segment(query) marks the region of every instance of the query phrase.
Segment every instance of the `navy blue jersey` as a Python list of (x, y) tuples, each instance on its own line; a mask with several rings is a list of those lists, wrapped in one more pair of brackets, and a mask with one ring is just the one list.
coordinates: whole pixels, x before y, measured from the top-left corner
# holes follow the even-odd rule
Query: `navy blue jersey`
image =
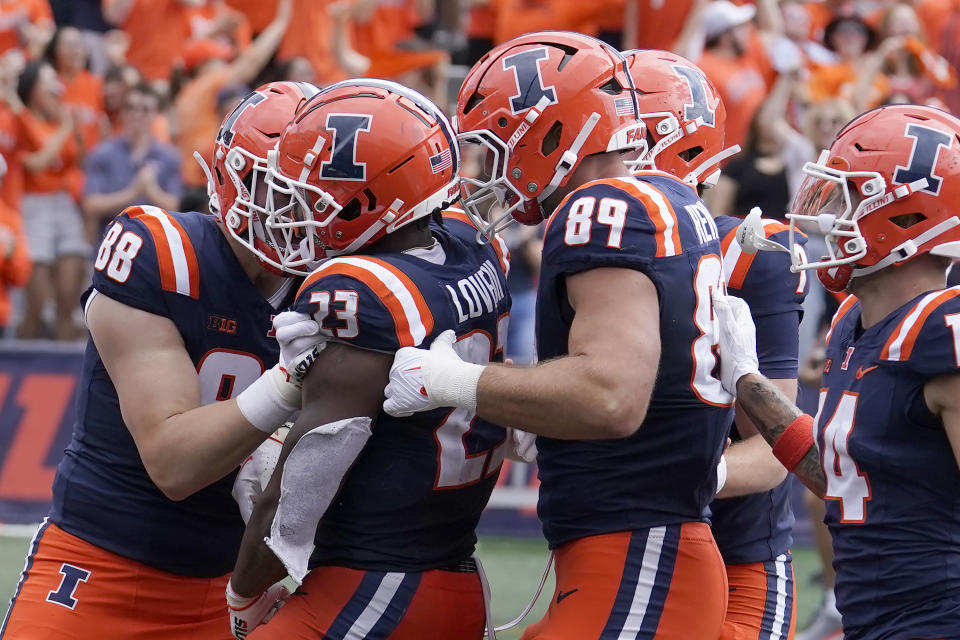
[(940, 419), (928, 410), (923, 393), (924, 384), (935, 376), (957, 373), (960, 368), (960, 286), (921, 295), (863, 331), (859, 303), (851, 296), (840, 306), (829, 335), (823, 381), (816, 420), (816, 434), (826, 480), (826, 521), (833, 539), (837, 605), (842, 615), (846, 640), (899, 640), (909, 638), (960, 638), (960, 470)]
[[(760, 251), (754, 254), (743, 253), (735, 239), (736, 231), (742, 220), (731, 216), (722, 216), (715, 219), (722, 241), (724, 268), (728, 281), (728, 292), (748, 302), (757, 330), (757, 353), (761, 372), (770, 379), (796, 379), (798, 370), (798, 331), (802, 313), (802, 303), (808, 289), (806, 272), (792, 273), (790, 255), (782, 252)], [(793, 514), (789, 501), (789, 478), (772, 490), (747, 496), (713, 501), (711, 522), (717, 544), (726, 564), (741, 564), (771, 561), (788, 551), (792, 543)], [(788, 226), (773, 220), (763, 220), (766, 237), (789, 248)], [(741, 438), (735, 425), (731, 423), (730, 436), (735, 442)], [(803, 236), (793, 250), (802, 252)]]
[[(318, 525), (311, 565), (333, 565), (380, 571), (419, 571), (447, 566), (472, 555), (476, 541), (475, 527), (494, 487), (507, 447), (506, 431), (464, 410), (444, 408), (398, 419), (381, 412), (374, 422), (372, 436), (350, 472), (338, 496)], [(431, 225), (439, 247), (431, 255), (401, 252), (329, 259), (308, 278), (298, 294), (294, 309), (313, 315), (331, 338), (365, 349), (391, 353), (404, 346), (428, 345), (443, 331), (453, 328), (459, 339), (455, 348), (463, 359), (481, 364), (501, 359), (510, 304), (505, 275), (507, 262), (498, 239), (491, 245), (478, 245), (475, 228), (461, 212), (444, 212), (444, 226)]]
[(704, 520), (716, 487), (715, 469), (732, 420), (731, 399), (714, 375), (717, 365), (710, 292), (723, 284), (718, 232), (711, 216), (692, 188), (669, 175), (656, 172), (633, 178), (618, 178), (587, 183), (570, 194), (549, 220), (545, 235), (537, 305), (538, 355), (541, 361), (567, 354), (568, 336), (574, 314), (566, 295), (566, 276), (600, 267), (634, 268), (650, 278), (659, 294), (659, 308), (648, 311), (659, 314), (661, 349), (659, 371), (645, 420), (636, 433), (624, 440), (571, 441), (538, 437), (540, 489), (538, 510), (550, 548), (584, 536)]
[[(129, 207), (111, 223), (97, 254), (91, 287), (84, 295), (85, 306), (94, 295), (105, 295), (128, 306), (171, 319), (200, 375), (202, 404), (232, 398), (278, 361), (279, 347), (269, 334), (274, 307), (258, 292), (241, 267), (213, 217), (194, 213), (169, 213), (153, 206)], [(212, 577), (229, 573), (234, 563), (244, 526), (231, 493), (233, 474), (176, 503), (166, 498), (147, 475), (133, 439), (122, 419), (117, 393), (92, 340), (87, 343), (77, 401), (77, 424), (54, 480), (51, 520), (68, 532), (109, 551), (161, 570), (187, 576)]]

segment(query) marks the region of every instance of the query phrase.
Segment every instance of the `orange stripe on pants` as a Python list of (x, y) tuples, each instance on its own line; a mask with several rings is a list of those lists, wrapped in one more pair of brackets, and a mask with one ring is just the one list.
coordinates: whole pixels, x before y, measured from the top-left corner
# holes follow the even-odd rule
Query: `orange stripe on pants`
[[(526, 629), (521, 640), (595, 640), (619, 637), (622, 629), (639, 629), (634, 636), (640, 640), (689, 640), (693, 638), (715, 638), (719, 635), (726, 606), (727, 585), (722, 561), (708, 525), (701, 523), (687, 523), (643, 531), (624, 532), (588, 537), (565, 544), (556, 551), (556, 589), (545, 618)], [(667, 534), (652, 547), (650, 541), (656, 529), (666, 529)], [(649, 549), (659, 550), (658, 557)]]
[[(224, 597), (228, 576), (205, 579), (179, 576), (155, 569), (99, 548), (50, 524), (37, 539), (25, 576), (13, 602), (2, 638), (9, 640), (166, 640), (173, 638), (187, 638), (199, 640), (232, 640)], [(86, 576), (84, 580), (75, 579), (81, 574)]]
[(362, 618), (371, 626), (370, 637), (407, 640), (482, 640), (485, 626), (485, 615), (482, 590), (478, 574), (435, 570), (418, 573), (393, 573), (385, 575), (409, 582), (413, 577), (415, 593), (404, 595), (402, 586), (394, 591), (387, 589), (385, 594), (380, 591), (385, 573), (327, 566), (313, 569), (287, 602), (267, 624), (259, 627), (249, 636), (249, 640), (340, 640), (351, 627), (361, 628)]
[[(785, 593), (778, 595), (776, 570), (771, 571), (770, 563), (761, 562), (726, 566), (729, 588), (728, 607), (721, 640), (752, 640), (772, 638), (790, 640), (794, 638), (796, 623), (796, 586), (793, 579), (792, 562), (788, 559), (784, 564), (784, 572), (788, 579), (783, 586)], [(776, 607), (778, 596), (784, 599), (784, 607), (781, 618), (776, 616)]]

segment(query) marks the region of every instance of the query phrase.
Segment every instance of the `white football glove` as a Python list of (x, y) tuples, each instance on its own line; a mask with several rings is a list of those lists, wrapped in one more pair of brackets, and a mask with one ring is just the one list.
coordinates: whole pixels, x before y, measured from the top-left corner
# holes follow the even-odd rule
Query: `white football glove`
[(236, 397), (238, 405), (245, 418), (256, 428), (267, 433), (272, 433), (300, 407), (301, 383), (309, 368), (326, 345), (327, 336), (321, 333), (318, 324), (309, 315), (291, 311), (278, 314), (274, 319), (274, 327), (280, 347), (280, 362), (262, 375)]
[(269, 621), (279, 608), (283, 606), (290, 594), (286, 587), (279, 583), (273, 585), (257, 597), (243, 597), (236, 594), (229, 581), (226, 590), (226, 599), (229, 613), (231, 634), (238, 640), (244, 640), (258, 626)]
[(732, 395), (736, 395), (736, 386), (741, 377), (748, 374), (759, 374), (758, 360), (756, 350), (756, 330), (747, 303), (741, 299), (734, 296), (729, 296), (714, 290), (713, 295), (713, 306), (717, 320), (718, 336), (721, 370), (721, 382), (724, 389)]
[(241, 466), (232, 489), (232, 494), (238, 505), (243, 521), (247, 523), (259, 497), (269, 481), (278, 461), (286, 435), (290, 431), (287, 425), (281, 427), (266, 440), (247, 458)]
[(302, 382), (314, 360), (325, 347), (328, 336), (322, 333), (319, 324), (310, 315), (293, 311), (284, 311), (273, 318), (273, 326), (276, 338), (280, 346), (280, 365), (287, 373), (291, 382), (299, 389)]
[(476, 412), (477, 383), (484, 369), (482, 365), (464, 362), (452, 347), (456, 341), (455, 333), (450, 329), (442, 333), (434, 340), (429, 349), (406, 347), (397, 350), (390, 374), (390, 381), (385, 390), (384, 410), (391, 416), (403, 417), (440, 407), (456, 407)]

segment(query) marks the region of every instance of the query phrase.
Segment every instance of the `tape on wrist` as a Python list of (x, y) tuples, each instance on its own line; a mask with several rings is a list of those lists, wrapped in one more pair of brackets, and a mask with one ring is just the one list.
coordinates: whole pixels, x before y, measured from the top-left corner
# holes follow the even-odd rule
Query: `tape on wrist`
[(245, 419), (253, 426), (264, 433), (271, 434), (286, 421), (296, 409), (289, 404), (278, 389), (277, 382), (271, 378), (276, 374), (284, 375), (279, 370), (271, 369), (262, 375), (236, 397), (238, 406)]
[(804, 413), (797, 417), (786, 429), (777, 440), (772, 449), (773, 454), (784, 466), (787, 470), (792, 472), (815, 444), (813, 436), (813, 418), (809, 415)]
[(717, 485), (715, 495), (721, 491), (725, 485), (727, 478), (727, 462), (725, 456), (722, 455), (717, 466)]
[(425, 381), (429, 396), (441, 406), (449, 406), (467, 410), (472, 413), (476, 411), (478, 381), (484, 370), (485, 366), (464, 362), (459, 362), (434, 376), (432, 380)]
[(228, 582), (225, 594), (226, 600), (229, 607), (234, 610), (237, 611), (245, 609), (254, 603), (259, 597), (244, 597), (236, 593), (232, 586), (232, 582)]

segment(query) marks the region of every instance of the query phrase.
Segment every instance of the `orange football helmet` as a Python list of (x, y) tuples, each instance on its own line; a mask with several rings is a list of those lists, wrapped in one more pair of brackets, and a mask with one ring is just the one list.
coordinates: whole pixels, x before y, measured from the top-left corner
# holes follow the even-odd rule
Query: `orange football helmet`
[[(283, 242), (278, 243), (281, 264), (287, 272), (306, 273), (319, 257), (353, 253), (401, 227), (444, 208), (459, 198), (459, 153), (453, 128), (440, 109), (424, 96), (395, 82), (372, 79), (355, 79), (331, 85), (301, 107), (283, 133), (269, 160), (271, 200), (273, 205), (266, 226), (270, 231), (283, 233)], [(276, 206), (282, 198), (288, 198), (288, 204)]]
[(284, 81), (265, 84), (248, 95), (224, 120), (217, 134), (212, 170), (208, 168), (198, 153), (193, 154), (206, 173), (210, 208), (233, 238), (257, 256), (263, 265), (273, 270), (281, 269), (275, 241), (263, 224), (268, 214), (266, 204), (267, 153), (276, 145), (277, 139), (298, 108), (318, 92), (319, 88), (305, 83)]
[(795, 255), (794, 270), (816, 269), (823, 284), (832, 291), (844, 291), (852, 278), (869, 274), (926, 253), (960, 259), (960, 219), (957, 212), (960, 201), (960, 119), (933, 107), (910, 105), (896, 105), (878, 108), (858, 116), (840, 131), (830, 149), (823, 151), (818, 161), (806, 163), (803, 170), (806, 175), (788, 214), (792, 244), (798, 223), (814, 224), (825, 235), (828, 255), (817, 261), (802, 263)]
[(717, 90), (700, 68), (688, 60), (670, 52), (658, 50), (632, 50), (624, 53), (637, 94), (640, 117), (645, 123), (650, 147), (646, 154), (628, 165), (635, 171), (647, 168), (655, 168), (669, 173), (694, 186), (714, 186), (720, 174), (719, 163), (740, 151), (740, 146), (724, 147), (725, 108)]
[[(602, 152), (646, 149), (644, 126), (638, 118), (636, 95), (622, 55), (615, 49), (593, 37), (571, 32), (550, 31), (527, 34), (503, 43), (484, 56), (468, 73), (458, 95), (456, 126), (460, 143), (478, 145), (485, 153), (484, 176), (463, 179), (464, 207), (488, 236), (514, 220), (530, 225), (537, 224), (551, 213), (543, 210), (541, 202), (565, 182), (584, 157)], [(502, 215), (488, 223), (485, 218), (492, 204), (506, 207)]]

